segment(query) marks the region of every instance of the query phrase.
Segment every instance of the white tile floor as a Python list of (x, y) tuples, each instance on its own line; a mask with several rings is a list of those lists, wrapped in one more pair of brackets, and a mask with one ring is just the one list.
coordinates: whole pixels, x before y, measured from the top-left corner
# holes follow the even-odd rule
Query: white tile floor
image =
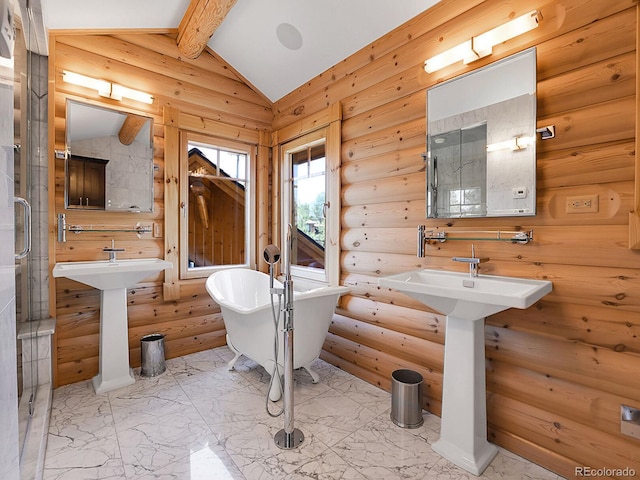
[[(295, 426), (305, 434), (305, 441), (296, 449), (282, 450), (275, 445), (273, 437), (284, 425), (283, 417), (271, 418), (264, 410), (269, 377), (261, 367), (244, 357), (239, 360), (234, 371), (229, 371), (226, 364), (233, 356), (228, 348), (222, 347), (167, 361), (167, 372), (155, 378), (140, 378), (137, 371), (134, 385), (100, 395), (94, 394), (90, 381), (55, 389), (45, 465), (44, 479), (90, 479), (267, 480), (314, 479), (318, 480), (471, 479), (477, 478), (449, 463), (431, 450), (430, 444), (438, 438), (440, 418), (425, 412), (425, 425), (416, 429), (402, 429), (390, 421), (391, 395), (318, 359), (313, 366), (320, 376), (320, 383), (314, 385), (305, 371), (295, 371)], [(562, 478), (501, 449), (481, 479), (557, 479)], [(280, 407), (279, 402), (270, 406), (273, 411)]]

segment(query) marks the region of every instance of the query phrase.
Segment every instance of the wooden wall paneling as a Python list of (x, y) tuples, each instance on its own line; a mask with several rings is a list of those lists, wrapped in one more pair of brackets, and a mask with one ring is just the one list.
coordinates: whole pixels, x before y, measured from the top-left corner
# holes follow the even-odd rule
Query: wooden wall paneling
[[(367, 48), (275, 103), (274, 128), (303, 121), (330, 101), (343, 102), (341, 283), (351, 287), (351, 293), (343, 298), (323, 351), (324, 359), (389, 390), (390, 362), (406, 367), (439, 357), (442, 339), (430, 337), (436, 332), (417, 332), (438, 315), (409, 297), (377, 286), (379, 276), (425, 267), (461, 271), (465, 268), (450, 261), (452, 256), (469, 253), (471, 241), (429, 242), (426, 259), (415, 257), (415, 234), (418, 223), (454, 234), (460, 230), (534, 230), (534, 241), (527, 245), (476, 241), (476, 249), (491, 258), (480, 273), (550, 279), (555, 283), (553, 292), (527, 311), (509, 310), (486, 319), (487, 358), (496, 371), (488, 373), (490, 439), (562, 474), (572, 476), (576, 465), (598, 466), (596, 458), (623, 467), (634, 455), (628, 447), (638, 441), (619, 435), (619, 403), (640, 397), (637, 383), (622, 380), (637, 368), (639, 256), (628, 250), (628, 212), (634, 209), (636, 116), (636, 6), (633, 1), (607, 2), (551, 1), (526, 7), (542, 9), (544, 19), (539, 28), (494, 50), (492, 57), (466, 66), (455, 65), (427, 76), (422, 69), (424, 59), (468, 37), (470, 27), (480, 29), (498, 17), (518, 14), (513, 6), (490, 0), (447, 21), (434, 21), (413, 36), (425, 16), (400, 29), (407, 34), (406, 41), (397, 43), (396, 34), (381, 38), (375, 46), (383, 54), (366, 58)], [(424, 164), (419, 156), (424, 150), (424, 98), (426, 87), (472, 70), (529, 46), (538, 47), (538, 126), (555, 124), (557, 137), (550, 141), (538, 141), (537, 215), (532, 217), (472, 219), (425, 219)], [(586, 214), (567, 213), (566, 205), (570, 196), (598, 195), (598, 211)], [(407, 359), (397, 348), (410, 338), (419, 345)], [(511, 410), (506, 417), (496, 413), (504, 400)], [(609, 437), (621, 454), (607, 455)], [(569, 430), (554, 437), (555, 421)], [(599, 445), (599, 456), (590, 456), (591, 445)], [(382, 369), (375, 358), (389, 355)], [(452, 2), (440, 2), (443, 12), (452, 7)], [(567, 442), (570, 447), (556, 447), (555, 441)], [(558, 397), (548, 390), (554, 381)], [(576, 412), (571, 411), (571, 402), (579, 402)], [(601, 433), (608, 442), (595, 440)]]
[[(467, 4), (446, 0), (297, 89), (274, 105), (275, 117), (257, 113), (266, 103), (243, 88), (243, 101), (256, 106), (245, 109), (241, 101), (213, 116), (204, 111), (219, 104), (196, 105), (206, 89), (183, 88), (180, 95), (159, 97), (191, 115), (254, 131), (271, 128), (295, 132), (318, 121), (318, 115), (329, 103), (343, 103), (342, 149), (341, 282), (353, 288), (343, 299), (321, 354), (324, 359), (388, 391), (391, 372), (398, 367), (419, 370), (432, 385), (425, 396), (430, 411), (439, 414), (443, 317), (404, 295), (376, 286), (379, 276), (417, 268), (462, 269), (449, 258), (470, 251), (470, 241), (431, 242), (425, 259), (415, 257), (415, 227), (420, 223), (450, 231), (474, 229), (534, 229), (534, 241), (528, 246), (476, 241), (476, 248), (493, 259), (482, 266), (482, 273), (552, 279), (554, 291), (527, 311), (510, 310), (487, 319), (488, 396), (490, 439), (568, 477), (576, 465), (607, 466), (637, 465), (636, 441), (615, 432), (619, 419), (616, 403), (640, 398), (640, 388), (632, 373), (638, 371), (639, 256), (628, 248), (628, 212), (635, 209), (636, 175), (637, 74), (635, 70), (637, 7), (633, 0), (609, 1), (551, 0), (538, 5), (515, 6), (495, 0)], [(530, 46), (537, 46), (539, 126), (556, 124), (557, 138), (538, 142), (538, 214), (534, 217), (486, 219), (425, 219), (424, 165), (421, 158), (425, 140), (424, 93), (427, 87)], [(469, 37), (470, 28), (481, 31), (532, 7), (541, 9), (544, 19), (538, 29), (495, 48), (492, 56), (466, 66), (455, 65), (430, 75), (421, 68), (424, 59)], [(95, 336), (96, 302), (86, 290), (64, 283), (55, 291), (69, 306), (60, 305), (60, 320), (88, 340)], [(145, 62), (138, 54), (146, 49), (176, 60), (175, 35), (122, 34), (94, 44), (105, 52), (133, 52), (132, 62)], [(180, 315), (193, 315), (193, 329), (216, 324), (218, 309), (207, 315), (207, 298), (189, 301), (188, 292), (204, 296), (202, 288), (186, 284), (175, 305)], [(225, 341), (223, 329), (189, 335), (170, 341), (172, 355)], [(210, 56), (202, 55), (203, 61), (186, 61), (199, 76), (208, 71), (228, 79), (219, 83), (233, 88), (239, 80)], [(567, 214), (567, 196), (598, 194), (599, 211), (591, 214)], [(58, 368), (68, 379), (80, 379), (97, 360), (96, 356), (66, 362)], [(135, 307), (136, 334), (141, 333), (151, 307), (152, 281)], [(75, 343), (67, 326), (60, 338), (65, 357), (93, 347)], [(126, 79), (140, 68), (115, 57), (117, 69)], [(177, 80), (158, 74), (147, 77), (163, 89), (174, 87)], [(104, 66), (105, 56), (81, 53), (91, 65)], [(271, 201), (277, 208), (278, 184), (272, 184)], [(272, 218), (272, 241), (277, 242), (277, 218)], [(55, 139), (64, 143), (57, 114)], [(64, 87), (62, 93), (79, 96), (87, 94)], [(82, 50), (75, 39), (75, 47), (65, 46), (66, 52)], [(159, 310), (170, 312), (171, 302)], [(280, 166), (273, 164), (274, 179)]]
[[(274, 129), (280, 128), (308, 114), (319, 110), (329, 103), (343, 100), (346, 119), (350, 117), (354, 106), (348, 99), (354, 99), (369, 87), (384, 91), (394, 98), (398, 96), (397, 89), (383, 87), (384, 81), (396, 75), (396, 81), (406, 82), (408, 77), (414, 77), (413, 87), (401, 88), (401, 94), (407, 95), (416, 90), (428, 86), (423, 77), (422, 63), (427, 58), (456, 45), (469, 38), (470, 30), (479, 33), (499, 24), (502, 17), (505, 21), (529, 10), (533, 5), (520, 6), (514, 11), (513, 6), (495, 1), (484, 1), (481, 8), (474, 9), (472, 5), (461, 7), (450, 1), (440, 3), (414, 19), (411, 25), (378, 39), (372, 47), (381, 54), (374, 56), (367, 47), (350, 57), (350, 62), (342, 62), (277, 102), (274, 107), (275, 112)], [(632, 0), (606, 5), (592, 4), (587, 8), (579, 1), (573, 0), (562, 2), (548, 2), (543, 5), (536, 5), (548, 21), (542, 23), (535, 33), (524, 37), (530, 44), (533, 38), (546, 38), (574, 31), (577, 27), (594, 23), (591, 30), (597, 29), (597, 37), (586, 37), (590, 44), (582, 46), (583, 38), (576, 38), (572, 44), (563, 44), (568, 58), (574, 58), (595, 42), (603, 53), (602, 58), (608, 58), (612, 48), (606, 47), (610, 26), (601, 26), (598, 20), (633, 7)], [(431, 83), (436, 83), (494, 61), (498, 58), (526, 48), (522, 38), (512, 39), (506, 46), (496, 46), (491, 58), (481, 60), (461, 69), (457, 66), (433, 73)], [(396, 60), (407, 50), (412, 50), (413, 58), (403, 62), (405, 70), (395, 71)], [(457, 17), (451, 18), (452, 9), (456, 9)], [(405, 34), (405, 42), (397, 42)], [(365, 77), (370, 85), (359, 80)], [(385, 103), (385, 98), (379, 98), (379, 103)], [(631, 24), (624, 22), (628, 29)]]
[(267, 106), (263, 100), (245, 84), (239, 80), (226, 76), (221, 72), (214, 71), (201, 67), (199, 63), (187, 64), (181, 58), (172, 58), (155, 50), (156, 45), (144, 48), (110, 35), (95, 35), (91, 36), (56, 36), (56, 42), (107, 58), (117, 59), (122, 62), (137, 68), (187, 83), (196, 84), (206, 89), (226, 95), (230, 95), (246, 101)]
[[(576, 304), (559, 302), (551, 300), (539, 302), (535, 308), (520, 312), (516, 316), (511, 312), (503, 312), (487, 319), (487, 323), (494, 326), (539, 334), (544, 333), (563, 338), (568, 338), (582, 343), (610, 349), (617, 352), (640, 353), (640, 313), (624, 311), (613, 310), (607, 305), (597, 306), (587, 306)], [(545, 315), (540, 315), (541, 309)]]
[(266, 262), (260, 261), (263, 251), (270, 242), (269, 218), (270, 204), (270, 191), (269, 186), (271, 179), (271, 160), (270, 156), (271, 148), (271, 135), (265, 131), (261, 131), (258, 144), (256, 163), (256, 236), (257, 256), (259, 260), (257, 262), (257, 269), (263, 272), (268, 272), (268, 266)]
[(635, 95), (635, 51), (630, 51), (619, 56), (601, 61), (581, 68), (551, 77), (537, 83), (537, 113), (540, 117), (559, 112), (569, 111), (584, 105), (584, 96), (587, 95), (592, 103), (597, 104), (617, 98), (622, 98)]
[[(50, 95), (50, 185), (51, 204), (55, 205), (50, 214), (50, 262), (103, 259), (102, 249), (113, 237), (118, 245), (126, 249), (120, 258), (169, 257), (177, 267), (177, 220), (179, 216), (178, 191), (178, 128), (181, 122), (198, 131), (215, 132), (220, 136), (257, 144), (261, 130), (271, 127), (271, 106), (217, 59), (205, 52), (196, 60), (180, 59), (173, 34), (141, 32), (62, 34), (51, 36), (50, 80), (54, 94)], [(149, 214), (129, 214), (64, 211), (64, 161), (55, 159), (52, 149), (65, 149), (65, 113), (67, 98), (151, 116), (154, 120), (154, 212)], [(150, 277), (128, 292), (130, 332), (130, 358), (132, 365), (140, 365), (140, 337), (148, 332), (166, 334), (165, 348), (167, 358), (225, 344), (225, 332), (219, 309), (204, 290), (204, 280), (179, 284), (170, 271)], [(97, 291), (65, 279), (56, 279), (51, 288), (52, 306), (58, 318), (58, 327), (55, 337), (54, 373), (56, 386), (91, 378), (98, 369), (99, 299)], [(144, 90), (155, 96), (153, 105), (99, 98), (94, 91), (66, 84), (61, 79), (62, 68), (94, 76), (108, 76), (109, 80)], [(68, 224), (100, 224), (113, 225), (133, 222), (160, 226), (160, 236), (108, 233), (68, 234), (66, 243), (55, 242), (55, 216), (56, 212), (66, 212)], [(164, 107), (169, 107), (165, 116)]]
[(425, 168), (425, 164), (422, 157), (426, 149), (425, 145), (420, 144), (408, 149), (384, 153), (378, 156), (369, 157), (352, 161), (346, 160), (342, 168), (342, 179), (343, 183), (348, 184), (370, 180), (375, 180), (383, 176), (397, 176), (407, 174), (423, 172)]
[(426, 140), (426, 126), (424, 118), (411, 121), (395, 126), (391, 126), (365, 136), (349, 140), (343, 142), (342, 153), (343, 158), (351, 160), (355, 160), (369, 157), (375, 155), (380, 155), (425, 144)]
[[(554, 451), (573, 461), (573, 465), (568, 470), (558, 472), (570, 478), (578, 478), (575, 474), (575, 467), (597, 465), (601, 468), (622, 468), (622, 464), (638, 472), (640, 463), (634, 457), (634, 444), (612, 435), (605, 434), (593, 428), (549, 413), (545, 411), (494, 393), (488, 403), (488, 413), (494, 420), (490, 421), (490, 427), (495, 426), (504, 430), (508, 430), (519, 436), (532, 439), (533, 443)], [(580, 459), (589, 458), (586, 462)]]
[[(628, 239), (630, 249), (640, 250), (640, 162), (636, 154), (635, 173), (634, 177), (635, 181), (634, 208), (629, 214), (629, 235)], [(640, 91), (640, 79), (637, 73), (637, 66), (636, 69), (636, 100), (635, 121), (636, 127), (635, 147), (636, 153), (640, 147), (640, 99), (638, 95)], [(640, 8), (636, 8), (636, 13), (636, 63), (640, 62), (637, 51), (640, 51), (640, 35), (637, 30), (640, 26)]]
[(432, 345), (429, 340), (424, 340), (414, 335), (410, 335), (371, 323), (360, 321), (354, 321), (350, 318), (339, 315), (334, 315), (330, 329), (332, 333), (357, 343), (363, 343), (369, 346), (393, 355), (399, 358), (416, 363), (439, 372), (443, 370), (443, 358), (444, 344), (439, 347)]
[(545, 410), (564, 418), (568, 418), (585, 425), (600, 429), (608, 434), (621, 438), (619, 421), (615, 421), (620, 409), (620, 404), (635, 404), (634, 400), (589, 387), (571, 384), (562, 379), (546, 375), (533, 371), (494, 360), (489, 363), (487, 374), (487, 383), (492, 391), (501, 391), (505, 395), (517, 401), (528, 403), (537, 408)]
[(559, 473), (569, 479), (575, 473), (576, 461), (570, 458), (565, 457), (555, 452), (551, 449), (546, 448), (527, 440), (524, 438), (500, 429), (493, 425), (488, 425), (488, 436), (491, 441), (502, 446), (506, 449), (532, 461), (534, 463), (545, 466), (549, 470)]
[[(462, 6), (453, 1), (441, 1), (430, 9), (411, 20), (401, 28), (393, 31), (357, 52), (349, 58), (349, 62), (342, 62), (333, 66), (322, 74), (306, 83), (276, 103), (276, 116), (274, 124), (274, 130), (289, 124), (298, 117), (323, 108), (320, 103), (316, 108), (309, 102), (318, 101), (322, 96), (321, 92), (330, 94), (331, 98), (326, 98), (327, 104), (345, 99), (349, 96), (349, 90), (333, 93), (341, 86), (347, 83), (352, 79), (354, 71), (360, 69), (401, 47), (407, 43), (407, 38), (417, 38), (432, 29), (437, 25), (441, 25), (470, 9), (483, 1), (476, 0)], [(345, 106), (345, 117), (349, 109)]]
[(635, 164), (635, 145), (633, 141), (626, 140), (619, 142), (612, 142), (571, 149), (540, 152), (537, 157), (537, 184), (539, 189), (544, 190), (556, 187), (587, 185), (625, 181), (633, 181)]
[[(141, 69), (137, 67), (64, 44), (58, 44), (57, 49), (56, 75), (62, 75), (62, 68), (86, 75), (102, 78), (152, 93), (158, 102), (171, 103), (183, 110), (194, 111), (203, 115), (207, 112), (215, 111), (222, 120), (230, 124), (242, 124), (252, 121), (260, 121), (259, 125), (264, 128), (268, 126), (272, 117), (270, 109), (266, 106), (245, 100), (226, 94), (210, 90), (196, 83), (187, 83), (146, 70), (141, 75)], [(81, 91), (82, 87), (63, 86), (66, 91)], [(185, 106), (185, 102), (193, 106)]]
[(341, 284), (350, 287), (350, 295), (360, 298), (367, 298), (379, 302), (404, 307), (410, 308), (414, 310), (421, 310), (431, 312), (424, 304), (406, 295), (401, 295), (394, 290), (381, 287), (378, 284), (378, 277), (360, 274), (348, 273), (344, 273), (341, 277)]
[(175, 300), (180, 297), (179, 288), (179, 229), (180, 207), (179, 200), (180, 196), (179, 185), (179, 155), (175, 155), (180, 149), (180, 142), (178, 124), (178, 113), (175, 109), (165, 108), (164, 112), (165, 164), (165, 231), (164, 240), (165, 250), (164, 259), (173, 263), (173, 268), (165, 270), (164, 295), (164, 300)]
[(440, 314), (427, 312), (384, 303), (352, 296), (342, 298), (341, 304), (337, 311), (346, 316), (396, 332), (401, 333), (440, 344), (444, 344), (444, 317)]
[[(631, 373), (637, 370), (640, 358), (632, 353), (615, 351), (605, 348), (599, 348), (571, 340), (543, 334), (531, 334), (488, 325), (485, 330), (487, 358), (493, 359), (562, 379), (568, 382), (590, 387), (628, 398), (637, 398), (638, 386), (639, 381)], [(531, 343), (533, 339), (537, 340), (536, 344)]]
[(373, 384), (379, 385), (387, 390), (391, 389), (391, 375), (394, 370), (402, 368), (409, 368), (421, 374), (425, 380), (423, 384), (423, 408), (436, 414), (440, 414), (441, 405), (439, 392), (432, 392), (431, 385), (435, 384), (434, 390), (441, 390), (441, 376), (427, 368), (408, 361), (399, 361), (393, 356), (362, 344), (351, 341), (330, 333), (326, 337), (321, 358), (327, 358), (322, 354), (326, 352), (348, 362), (350, 366), (344, 366), (345, 371), (353, 371), (352, 366), (361, 368), (359, 376)]
[(237, 75), (226, 65), (211, 55), (201, 55), (195, 59), (190, 59), (183, 56), (177, 47), (176, 42), (177, 33), (157, 34), (143, 32), (133, 33), (125, 31), (121, 31), (110, 34), (114, 38), (120, 40), (129, 45), (141, 47), (150, 53), (159, 55), (158, 60), (164, 61), (167, 57), (179, 61), (180, 69), (183, 73), (189, 71), (188, 67), (193, 66), (215, 75), (212, 77), (219, 76), (226, 77), (235, 81), (239, 80)]
[(392, 202), (379, 203), (375, 203), (364, 205), (345, 206), (342, 210), (342, 224), (343, 228), (359, 227), (368, 227), (366, 226), (392, 228), (409, 226), (413, 228), (424, 222), (426, 211), (426, 206), (424, 198), (413, 200), (404, 200)]
[(604, 61), (635, 50), (635, 14), (632, 2), (624, 1), (606, 4), (595, 0), (587, 9), (578, 2), (565, 3), (561, 5), (554, 1), (549, 4), (550, 8), (560, 8), (566, 11), (562, 28), (557, 35), (547, 38), (542, 42), (537, 44), (537, 74), (539, 82), (565, 72), (576, 71), (588, 65)]

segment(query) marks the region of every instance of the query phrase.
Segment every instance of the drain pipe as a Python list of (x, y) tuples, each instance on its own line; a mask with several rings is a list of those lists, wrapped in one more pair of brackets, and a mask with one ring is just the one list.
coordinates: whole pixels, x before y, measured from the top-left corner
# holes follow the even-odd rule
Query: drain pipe
[(284, 428), (277, 432), (274, 437), (275, 444), (282, 449), (291, 449), (296, 447), (304, 441), (304, 434), (298, 429), (294, 428), (294, 409), (293, 348), (294, 344), (293, 285), (291, 275), (292, 225), (289, 223), (288, 227), (286, 243), (284, 251), (284, 259), (285, 270), (283, 286), (284, 286), (284, 393), (283, 397), (284, 407)]

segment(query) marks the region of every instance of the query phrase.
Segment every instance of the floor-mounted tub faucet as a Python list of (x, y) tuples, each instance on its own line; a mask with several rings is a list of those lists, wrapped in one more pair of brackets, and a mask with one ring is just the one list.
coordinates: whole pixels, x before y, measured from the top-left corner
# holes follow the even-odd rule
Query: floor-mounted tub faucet
[(103, 248), (103, 252), (108, 252), (109, 254), (109, 262), (111, 263), (115, 263), (116, 261), (116, 253), (119, 252), (123, 252), (126, 250), (123, 248), (115, 248), (115, 240), (113, 239), (112, 238), (111, 247), (107, 247)]
[(453, 257), (452, 260), (454, 261), (468, 263), (469, 265), (469, 269), (470, 277), (477, 277), (478, 273), (478, 264), (490, 261), (489, 257), (481, 257), (479, 258), (475, 256), (475, 248), (472, 243), (472, 257)]

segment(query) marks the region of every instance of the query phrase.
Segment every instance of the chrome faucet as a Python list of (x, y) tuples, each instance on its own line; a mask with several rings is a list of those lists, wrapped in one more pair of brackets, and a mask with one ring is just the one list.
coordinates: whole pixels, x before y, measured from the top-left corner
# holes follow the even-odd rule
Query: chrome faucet
[(490, 260), (489, 257), (481, 257), (479, 258), (475, 256), (475, 248), (473, 243), (472, 246), (472, 257), (453, 257), (452, 260), (458, 262), (463, 262), (469, 264), (469, 269), (470, 277), (477, 277), (478, 273), (478, 264), (486, 262)]
[(115, 248), (115, 240), (113, 239), (112, 238), (111, 247), (107, 247), (103, 248), (103, 252), (108, 252), (109, 254), (109, 263), (116, 263), (116, 253), (119, 252), (123, 252), (126, 250), (123, 248)]
[(426, 256), (426, 244), (425, 225), (418, 225), (417, 248), (417, 257), (421, 258)]

